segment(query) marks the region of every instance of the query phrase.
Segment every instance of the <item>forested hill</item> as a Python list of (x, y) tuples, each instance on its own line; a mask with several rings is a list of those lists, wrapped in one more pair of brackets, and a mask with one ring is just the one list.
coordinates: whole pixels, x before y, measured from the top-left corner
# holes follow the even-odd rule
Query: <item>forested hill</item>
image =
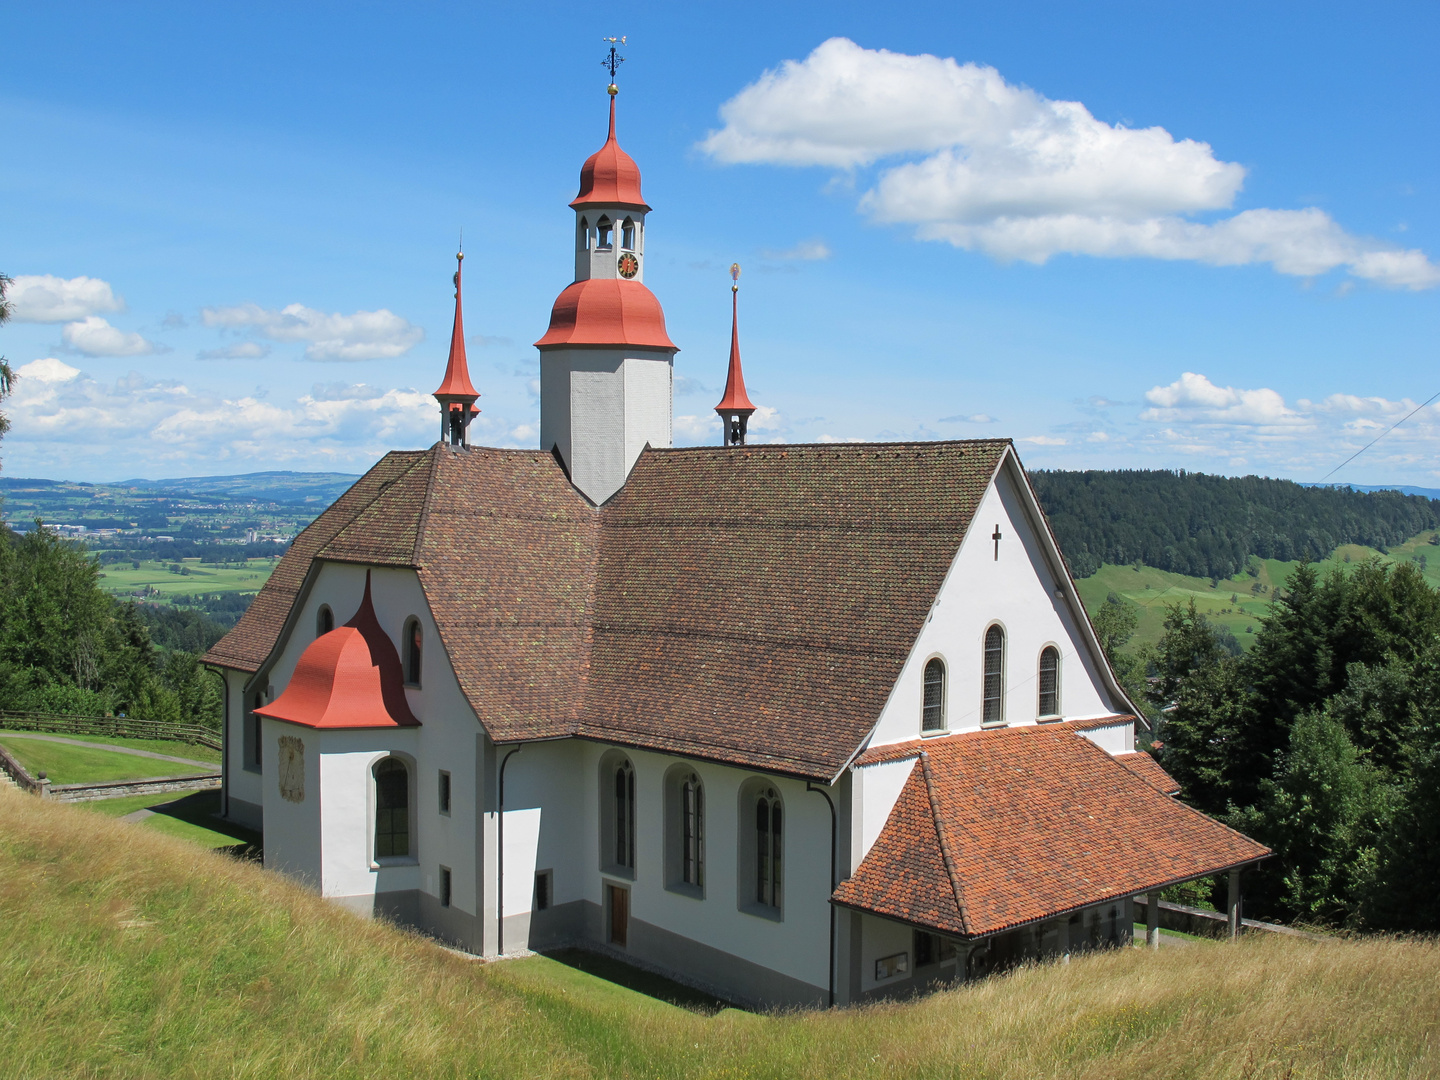
[(1251, 556), (1284, 560), (1325, 557), (1340, 544), (1354, 543), (1383, 548), (1440, 526), (1440, 500), (1390, 491), (1361, 492), (1344, 488), (1306, 487), (1290, 481), (1251, 476), (1233, 478), (1181, 471), (1033, 471), (1032, 480), (1076, 577), (1087, 577), (1104, 563), (1123, 564), (1138, 562), (1167, 571), (1196, 576), (1226, 578), (1243, 570)]

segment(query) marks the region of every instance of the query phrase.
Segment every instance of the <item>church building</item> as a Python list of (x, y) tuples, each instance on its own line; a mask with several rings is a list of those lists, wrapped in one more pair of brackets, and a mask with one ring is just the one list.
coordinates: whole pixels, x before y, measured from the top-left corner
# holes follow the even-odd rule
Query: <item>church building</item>
[(843, 1005), (970, 978), (1024, 959), (1130, 942), (1134, 896), (1200, 876), (1239, 872), (1269, 850), (1176, 800), (1176, 786), (1136, 741), (1137, 712), (1106, 660), (1027, 475), (1010, 440), (822, 445), (750, 444), (734, 282), (732, 335), (719, 446), (672, 448), (673, 355), (661, 303), (645, 284), (648, 213), (637, 164), (618, 146), (613, 82), (607, 140), (582, 166), (574, 211), (574, 281), (561, 291), (540, 339), (541, 447), (529, 450), (472, 446), (469, 434), (479, 395), (467, 371), (459, 265), (450, 354), (439, 389), (440, 439), (427, 450), (390, 452), (298, 536), (237, 626), (205, 657), (226, 679), (222, 813), (264, 831), (264, 863), (358, 913), (390, 917), (485, 958), (576, 944), (755, 1007)]

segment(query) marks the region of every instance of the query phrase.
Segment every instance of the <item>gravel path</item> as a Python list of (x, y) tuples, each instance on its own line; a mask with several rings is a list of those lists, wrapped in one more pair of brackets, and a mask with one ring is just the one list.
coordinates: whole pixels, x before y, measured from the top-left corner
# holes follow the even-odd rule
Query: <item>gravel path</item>
[(19, 732), (0, 732), (0, 738), (9, 739), (30, 739), (91, 748), (198, 767), (207, 771), (219, 771), (219, 762), (206, 762), (137, 749), (37, 733)]

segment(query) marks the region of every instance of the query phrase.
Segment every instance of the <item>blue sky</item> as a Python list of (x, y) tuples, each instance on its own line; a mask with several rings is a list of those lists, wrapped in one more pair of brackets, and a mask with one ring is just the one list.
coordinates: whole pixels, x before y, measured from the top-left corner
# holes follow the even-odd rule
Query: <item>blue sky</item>
[[(663, 302), (677, 356), (677, 443), (719, 440), (713, 417), (728, 347), (728, 264), (742, 263), (742, 343), (758, 439), (790, 441), (1013, 436), (1031, 467), (1169, 467), (1318, 479), (1440, 388), (1440, 172), (1437, 8), (1424, 4), (609, 5), (251, 4), (240, 6), (134, 3), (9, 6), (0, 53), (0, 269), (17, 278), (16, 318), (0, 332), (0, 349), (21, 372), (0, 457), (6, 474), (98, 480), (288, 469), (362, 470), (388, 448), (425, 446), (435, 435), (433, 399), (448, 345), (454, 250), (465, 230), (468, 344), (486, 444), (536, 444), (536, 340), (571, 273), (571, 211), (579, 166), (605, 137), (604, 35), (628, 34), (619, 101), (621, 143), (639, 162), (649, 203), (647, 282)], [(1440, 408), (1427, 407), (1332, 480), (1440, 485)]]

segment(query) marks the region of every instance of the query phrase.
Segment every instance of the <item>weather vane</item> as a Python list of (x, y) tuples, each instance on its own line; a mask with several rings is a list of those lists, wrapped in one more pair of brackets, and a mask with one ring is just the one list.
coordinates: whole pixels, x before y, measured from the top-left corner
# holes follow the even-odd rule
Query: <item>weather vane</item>
[(611, 81), (608, 91), (613, 96), (617, 91), (615, 84), (616, 71), (626, 58), (617, 54), (617, 46), (622, 46), (626, 44), (626, 36), (602, 38), (602, 41), (609, 43), (610, 47), (608, 57), (602, 61), (602, 66), (609, 70)]
[(741, 271), (740, 265), (738, 263), (732, 263), (730, 270), (730, 275), (732, 278), (732, 292), (738, 291), (738, 281)]

